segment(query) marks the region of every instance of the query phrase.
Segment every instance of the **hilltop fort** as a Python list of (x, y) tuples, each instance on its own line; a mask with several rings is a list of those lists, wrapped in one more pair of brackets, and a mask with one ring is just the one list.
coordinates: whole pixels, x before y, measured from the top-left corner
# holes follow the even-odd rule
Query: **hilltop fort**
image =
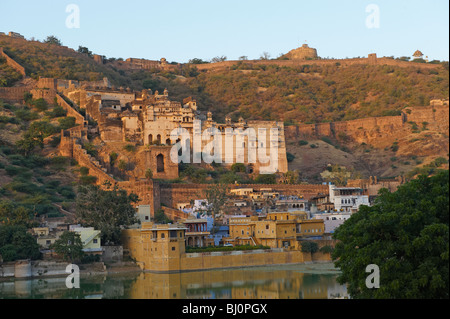
[[(203, 196), (207, 185), (199, 184), (179, 185), (162, 183), (157, 180), (171, 180), (179, 177), (178, 165), (170, 159), (171, 148), (180, 140), (171, 138), (171, 131), (183, 128), (192, 137), (196, 121), (200, 121), (198, 129), (202, 131), (214, 128), (221, 132), (225, 144), (226, 129), (266, 129), (277, 128), (280, 133), (278, 137), (278, 172), (279, 178), (288, 171), (288, 164), (285, 138), (295, 139), (328, 136), (341, 140), (345, 138), (361, 144), (380, 143), (379, 148), (391, 147), (393, 136), (402, 130), (408, 133), (413, 123), (426, 123), (427, 128), (448, 132), (448, 101), (432, 101), (431, 105), (404, 109), (399, 115), (354, 120), (350, 121), (309, 124), (303, 123), (285, 128), (283, 123), (278, 121), (257, 121), (240, 119), (234, 122), (226, 115), (224, 123), (214, 122), (212, 112), (201, 111), (194, 98), (187, 96), (180, 102), (171, 100), (168, 89), (161, 92), (148, 89), (138, 91), (127, 88), (115, 88), (106, 77), (98, 81), (77, 81), (42, 77), (37, 80), (27, 77), (25, 68), (10, 57), (0, 47), (0, 55), (5, 59), (7, 64), (26, 78), (14, 87), (0, 88), (0, 98), (12, 102), (23, 102), (25, 93), (30, 92), (35, 100), (40, 98), (60, 106), (67, 111), (67, 115), (75, 118), (77, 126), (62, 132), (58, 151), (60, 155), (72, 158), (89, 169), (89, 174), (95, 177), (97, 184), (101, 185), (107, 182), (138, 194), (141, 200), (140, 204), (150, 204), (154, 213), (160, 207), (175, 209), (178, 203), (187, 201), (192, 197)], [(339, 62), (343, 65), (355, 63), (381, 65), (413, 66), (419, 68), (437, 68), (442, 66), (438, 64), (429, 64), (401, 61), (378, 57), (374, 53), (365, 58), (334, 60), (316, 59), (318, 51), (305, 45), (290, 52), (287, 60), (243, 61), (247, 63), (257, 63), (281, 65), (296, 65), (316, 63), (323, 64)], [(156, 61), (131, 58), (121, 62), (123, 67), (134, 69), (170, 68), (177, 67), (163, 59)], [(324, 185), (276, 185), (286, 193), (315, 195), (328, 192)], [(236, 150), (247, 154), (254, 141), (247, 137), (239, 145), (233, 137), (234, 152), (231, 158), (221, 157), (229, 165), (236, 163)], [(236, 60), (195, 65), (200, 70), (233, 66)], [(265, 164), (260, 162), (250, 163), (248, 157), (243, 157), (247, 173), (258, 174)], [(118, 160), (125, 160), (128, 166), (119, 173), (111, 156), (116, 152)], [(86, 147), (93, 136), (99, 136), (94, 142), (98, 148), (98, 153), (94, 157)], [(104, 63), (101, 56), (93, 56), (96, 63)], [(135, 152), (128, 152), (123, 149), (128, 146), (137, 148)], [(262, 144), (270, 145), (272, 141), (267, 138)], [(192, 149), (193, 139), (189, 138), (188, 144)], [(13, 41), (26, 41), (16, 36)], [(152, 174), (152, 180), (148, 176), (148, 169)], [(202, 141), (203, 147), (210, 141)], [(448, 143), (441, 148), (448, 148)]]

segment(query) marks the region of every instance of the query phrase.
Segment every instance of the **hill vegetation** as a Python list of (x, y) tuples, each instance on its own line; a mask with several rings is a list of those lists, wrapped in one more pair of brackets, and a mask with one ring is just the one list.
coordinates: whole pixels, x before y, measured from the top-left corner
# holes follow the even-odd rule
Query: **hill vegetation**
[[(399, 115), (404, 107), (428, 105), (431, 99), (446, 99), (449, 95), (449, 71), (447, 62), (432, 61), (436, 68), (420, 68), (413, 62), (410, 67), (383, 65), (366, 65), (314, 64), (291, 66), (280, 66), (261, 63), (256, 65), (243, 60), (227, 68), (204, 70), (197, 69), (197, 60), (192, 58), (191, 63), (178, 66), (169, 70), (131, 70), (124, 67), (123, 59), (105, 58), (103, 64), (95, 62), (89, 49), (81, 46), (78, 51), (62, 46), (59, 41), (47, 43), (12, 38), (0, 35), (0, 45), (8, 55), (25, 67), (27, 74), (35, 78), (39, 76), (79, 80), (99, 80), (106, 76), (115, 87), (129, 87), (136, 90), (149, 89), (161, 91), (168, 87), (171, 100), (181, 101), (190, 95), (197, 100), (200, 110), (213, 112), (214, 121), (223, 122), (226, 115), (230, 115), (234, 122), (241, 118), (255, 120), (271, 120), (284, 121), (285, 125), (338, 121), (380, 116)], [(431, 151), (423, 156), (402, 155), (405, 151), (397, 152), (378, 150), (371, 145), (362, 146), (333, 143), (329, 141), (309, 139), (305, 141), (286, 140), (290, 170), (296, 170), (302, 181), (321, 182), (321, 174), (331, 163), (355, 168), (366, 177), (370, 174), (381, 176), (411, 175), (439, 156), (448, 157), (448, 145), (443, 140), (447, 136), (442, 135), (438, 140), (425, 137), (433, 132), (423, 132), (423, 146)], [(63, 128), (75, 124), (69, 119), (61, 118), (60, 109), (34, 101), (34, 105), (12, 111), (14, 115), (4, 115), (0, 120), (4, 126), (9, 125), (13, 130), (3, 130), (3, 135), (17, 142), (19, 135), (12, 133), (23, 128), (17, 152), (29, 152), (43, 144), (41, 140)], [(247, 183), (256, 182), (240, 171), (227, 170), (222, 167), (198, 167), (192, 166), (180, 166), (180, 177), (173, 182), (209, 182), (213, 181)], [(20, 75), (0, 60), (0, 86), (10, 86), (20, 82)], [(405, 134), (408, 141), (399, 144), (405, 150), (415, 140), (422, 138)], [(30, 127), (35, 131), (40, 127), (44, 129), (38, 133), (39, 139), (30, 131), (26, 121), (38, 121)], [(432, 145), (442, 145), (434, 155)], [(91, 176), (82, 176), (88, 183)], [(310, 144), (301, 146), (300, 142)], [(54, 143), (58, 142), (56, 135)]]
[(0, 58), (0, 87), (5, 87), (10, 86), (22, 78), (21, 74), (11, 67), (7, 65), (6, 60), (5, 58), (1, 57)]
[(85, 81), (96, 81), (100, 80), (104, 77), (108, 77), (109, 80), (116, 85), (125, 86), (132, 85), (131, 81), (125, 76), (113, 69), (97, 63), (87, 54), (80, 53), (72, 49), (53, 43), (43, 43), (36, 41), (28, 41), (21, 39), (15, 39), (4, 35), (0, 35), (0, 47), (3, 47), (4, 52), (25, 68), (27, 75), (35, 79), (39, 77), (50, 77), (62, 79)]
[[(365, 65), (359, 64), (342, 66), (338, 63), (329, 65), (314, 64), (294, 66), (282, 66), (247, 63), (241, 60), (228, 69), (207, 70), (199, 71), (194, 63), (182, 65), (169, 71), (156, 69), (148, 70), (137, 70), (118, 69), (115, 58), (105, 59), (105, 64), (96, 63), (92, 58), (92, 53), (88, 48), (80, 47), (79, 52), (61, 45), (16, 39), (0, 35), (0, 44), (4, 51), (24, 67), (29, 75), (36, 78), (40, 76), (67, 79), (93, 81), (108, 77), (113, 85), (133, 88), (139, 90), (146, 88), (161, 91), (168, 87), (172, 99), (181, 101), (188, 96), (193, 96), (202, 110), (212, 111), (216, 121), (222, 121), (228, 113), (235, 121), (241, 116), (245, 119), (283, 121), (287, 124), (338, 121), (377, 116), (398, 115), (403, 108), (410, 106), (421, 106), (428, 105), (431, 99), (444, 99), (449, 97), (449, 77), (448, 62), (431, 61), (442, 65), (432, 69), (422, 69), (413, 64), (409, 67), (381, 65)], [(8, 86), (18, 80), (17, 76), (9, 75), (7, 82)]]
[(180, 98), (179, 94), (190, 95), (196, 98), (200, 105), (210, 110), (220, 121), (226, 114), (231, 114), (233, 120), (237, 120), (241, 116), (245, 119), (284, 121), (287, 125), (301, 122), (312, 123), (348, 120), (376, 116), (398, 115), (404, 107), (428, 105), (431, 99), (447, 98), (449, 94), (449, 72), (444, 67), (435, 69), (423, 70), (415, 67), (407, 68), (392, 66), (352, 65), (347, 66), (331, 65), (308, 65), (289, 67), (254, 65), (239, 63), (229, 70), (203, 71), (199, 73), (184, 73), (182, 77), (163, 72), (150, 76), (157, 87), (168, 87), (171, 95)]
[(71, 170), (75, 168), (75, 163), (69, 159), (51, 153), (60, 142), (56, 133), (63, 127), (70, 127), (70, 117), (66, 117), (64, 110), (60, 110), (58, 106), (48, 105), (41, 100), (30, 100), (26, 106), (12, 105), (0, 101), (0, 222), (9, 225), (18, 225), (31, 226), (33, 218), (43, 216), (54, 217), (63, 216), (59, 208), (70, 210), (74, 202), (76, 194), (74, 188), (76, 184), (76, 177)]

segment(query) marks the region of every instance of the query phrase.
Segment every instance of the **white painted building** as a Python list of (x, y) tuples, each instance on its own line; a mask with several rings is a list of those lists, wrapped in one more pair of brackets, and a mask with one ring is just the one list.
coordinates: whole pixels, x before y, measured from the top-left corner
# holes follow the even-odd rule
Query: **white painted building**
[(140, 205), (138, 206), (137, 207), (137, 216), (141, 223), (146, 222), (150, 222), (151, 218), (151, 209), (150, 205)]
[(329, 194), (330, 202), (334, 204), (335, 210), (339, 212), (356, 212), (361, 205), (365, 205), (370, 206), (369, 201), (369, 196), (364, 194), (363, 188), (353, 187), (338, 187), (334, 185), (330, 184), (329, 187)]
[(325, 233), (333, 233), (337, 227), (338, 227), (343, 224), (346, 220), (350, 218), (351, 214), (352, 213), (317, 213), (312, 216), (312, 218), (317, 219), (324, 219)]

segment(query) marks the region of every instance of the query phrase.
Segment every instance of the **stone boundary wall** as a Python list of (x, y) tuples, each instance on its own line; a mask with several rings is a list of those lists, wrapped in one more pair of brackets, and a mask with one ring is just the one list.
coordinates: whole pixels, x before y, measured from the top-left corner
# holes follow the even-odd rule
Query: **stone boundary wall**
[(423, 122), (428, 122), (427, 127), (448, 132), (449, 128), (449, 106), (444, 104), (445, 105), (435, 105), (424, 107), (416, 107), (406, 108), (404, 114), (404, 118), (405, 124), (409, 124), (409, 122), (415, 122), (420, 128)]
[(112, 262), (110, 261), (121, 262), (123, 259), (123, 246), (102, 246), (103, 252), (101, 256), (101, 260), (104, 262)]
[(293, 264), (300, 264), (320, 262), (331, 262), (331, 257), (329, 253), (324, 253), (318, 252), (313, 254), (309, 253), (305, 253), (298, 250), (289, 250), (281, 248), (275, 248), (271, 249), (266, 249), (235, 251), (209, 252), (199, 253), (185, 253), (181, 254), (179, 259), (168, 260), (168, 263), (151, 258), (146, 258), (137, 262), (143, 270), (156, 273), (174, 273), (221, 269), (227, 269), (247, 267), (284, 265)]
[[(174, 217), (182, 216), (176, 208), (177, 203), (184, 202), (190, 202), (191, 199), (197, 199), (206, 198), (206, 191), (212, 184), (178, 184), (160, 183), (157, 181), (139, 180), (133, 181), (120, 181), (116, 183), (118, 187), (124, 189), (129, 193), (134, 193), (139, 196), (140, 201), (137, 205), (151, 205), (151, 216), (161, 207), (177, 210), (177, 212)], [(319, 194), (328, 194), (329, 190), (328, 185), (315, 184), (297, 185), (275, 184), (257, 184), (239, 185), (231, 184), (227, 186), (231, 189), (242, 188), (252, 188), (256, 191), (269, 188), (287, 195), (303, 195), (306, 199)]]
[(10, 102), (23, 102), (24, 100), (24, 93), (29, 92), (33, 89), (29, 87), (0, 87), (0, 99)]
[[(180, 262), (180, 267), (178, 271), (182, 272), (187, 271), (192, 271), (216, 269), (250, 267), (255, 266), (278, 265), (304, 263), (305, 261), (304, 254), (299, 251), (285, 251), (282, 249), (268, 249), (266, 250), (257, 250), (237, 251), (221, 252), (199, 253), (186, 253), (181, 255)], [(177, 269), (169, 269), (169, 271), (177, 271)]]
[(101, 167), (100, 163), (94, 158), (89, 155), (86, 150), (82, 148), (80, 144), (74, 141), (73, 148), (73, 158), (77, 161), (80, 166), (86, 166), (89, 170), (89, 175), (97, 177), (97, 185), (101, 185), (105, 182), (111, 183), (111, 185), (115, 185), (116, 182), (113, 177), (107, 174), (105, 168)]
[[(208, 184), (167, 184), (163, 183), (159, 185), (160, 190), (159, 194), (154, 193), (153, 198), (155, 205), (162, 204), (168, 207), (175, 208), (177, 203), (184, 202), (190, 202), (191, 199), (205, 198), (206, 194), (205, 191), (212, 185)], [(232, 184), (228, 186), (230, 189), (243, 188), (252, 188), (256, 191), (269, 188), (281, 192), (286, 195), (302, 195), (306, 198), (314, 196), (320, 193), (323, 194), (328, 194), (329, 189), (327, 185), (311, 184), (313, 185), (300, 185), (272, 184), (263, 185), (265, 184), (259, 184), (237, 185)], [(149, 205), (153, 203), (145, 203)]]
[(45, 276), (56, 276), (67, 275), (65, 272), (66, 266), (70, 263), (66, 262), (63, 263), (55, 261), (41, 261), (19, 260), (17, 261), (0, 264), (0, 278), (14, 277), (15, 278), (25, 278)]
[(84, 117), (73, 108), (58, 94), (56, 94), (57, 104), (67, 111), (67, 116), (70, 116), (75, 117), (76, 121), (76, 123), (80, 125), (84, 125), (85, 121)]
[(25, 77), (26, 75), (25, 68), (21, 66), (21, 65), (11, 58), (4, 52), (2, 47), (0, 47), (0, 56), (4, 57), (6, 60), (7, 65), (8, 65), (13, 68), (23, 76)]
[(358, 64), (385, 65), (403, 67), (413, 67), (423, 69), (433, 69), (441, 67), (443, 65), (401, 61), (383, 57), (381, 58), (362, 58), (340, 59), (328, 59), (306, 60), (246, 60), (242, 61), (234, 60), (213, 63), (197, 64), (193, 64), (199, 71), (206, 70), (211, 70), (231, 68), (234, 65), (241, 63), (252, 65), (271, 65), (280, 67), (285, 66), (292, 67), (304, 65), (332, 65), (339, 63), (343, 66)]
[[(167, 217), (172, 220), (175, 221), (182, 219), (187, 219), (189, 216), (189, 214), (184, 212), (177, 209), (172, 208), (163, 206), (161, 208), (164, 212)], [(154, 213), (150, 215), (153, 215), (154, 217)]]
[(374, 117), (346, 121), (314, 124), (302, 124), (289, 126), (285, 127), (285, 137), (292, 139), (304, 137), (315, 137), (326, 136), (338, 138), (341, 133), (346, 135), (356, 142), (367, 142), (369, 137), (374, 134), (380, 135), (393, 135), (397, 134), (398, 130), (406, 126), (410, 126), (409, 122), (414, 122), (420, 126), (425, 122), (429, 123), (430, 127), (443, 130), (448, 130), (449, 122), (449, 105), (433, 105), (435, 106), (417, 107), (412, 107), (404, 109), (401, 115), (396, 116)]
[[(19, 261), (0, 263), (0, 278), (15, 278), (19, 279), (24, 278), (34, 278), (54, 276), (68, 276), (65, 270), (69, 262), (39, 260), (38, 260), (17, 260)], [(105, 266), (103, 262), (96, 262), (86, 266), (101, 272), (105, 272)], [(80, 266), (81, 271), (85, 266)]]

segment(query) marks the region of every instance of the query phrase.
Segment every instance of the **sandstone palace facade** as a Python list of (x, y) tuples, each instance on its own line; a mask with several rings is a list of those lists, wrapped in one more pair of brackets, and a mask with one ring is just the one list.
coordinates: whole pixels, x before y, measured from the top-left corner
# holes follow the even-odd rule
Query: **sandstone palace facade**
[[(215, 162), (230, 165), (237, 162), (245, 164), (250, 173), (264, 173), (264, 167), (268, 167), (272, 163), (267, 159), (275, 153), (277, 162), (273, 173), (284, 173), (288, 171), (283, 123), (274, 121), (246, 121), (241, 118), (235, 123), (227, 116), (224, 124), (213, 121), (211, 112), (203, 112), (199, 110), (196, 101), (189, 97), (180, 102), (170, 100), (168, 90), (161, 93), (157, 91), (145, 90), (138, 92), (134, 92), (128, 89), (116, 89), (105, 86), (101, 87), (77, 86), (73, 84), (63, 90), (64, 94), (86, 112), (86, 119), (96, 121), (101, 140), (108, 143), (128, 142), (146, 146), (148, 153), (150, 165), (152, 171), (162, 178), (177, 178), (172, 174), (160, 174), (168, 167), (172, 167), (172, 172), (177, 171), (170, 153), (177, 142), (181, 159), (182, 152), (189, 151), (188, 157), (183, 157), (183, 162), (196, 163), (197, 150), (204, 150), (214, 139), (213, 134), (210, 139), (200, 136), (199, 143), (200, 148), (196, 148), (195, 141), (195, 132), (202, 134), (209, 131), (220, 135), (219, 139), (220, 147), (210, 151), (213, 155), (220, 148), (220, 156), (215, 157)], [(258, 151), (256, 158), (251, 153), (259, 148), (265, 151)], [(277, 131), (276, 137), (272, 136), (270, 132)], [(256, 132), (253, 137), (249, 132)], [(261, 157), (266, 157), (262, 162)]]

